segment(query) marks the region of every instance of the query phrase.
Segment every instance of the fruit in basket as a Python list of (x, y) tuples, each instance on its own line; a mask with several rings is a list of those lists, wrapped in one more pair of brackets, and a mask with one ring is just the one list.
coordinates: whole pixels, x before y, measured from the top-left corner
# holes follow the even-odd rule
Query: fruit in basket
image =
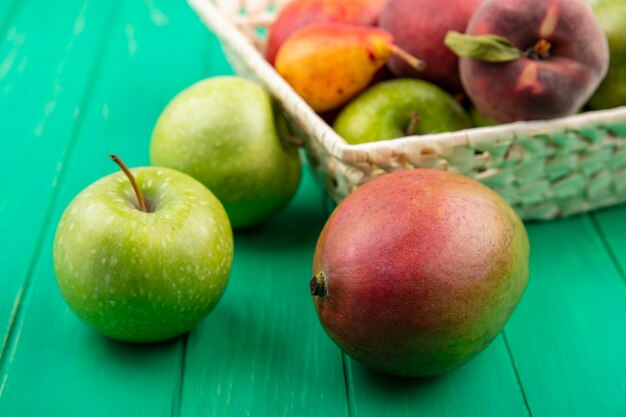
[[(66, 209), (57, 227), (53, 248), (54, 268), (59, 287), (64, 298), (75, 313), (90, 326), (107, 336), (118, 340), (136, 342), (154, 342), (169, 339), (190, 330), (216, 306), (228, 282), (233, 256), (233, 235), (227, 216), (221, 204), (209, 190), (190, 176), (165, 168), (145, 167), (129, 170), (129, 177), (121, 172), (109, 175), (92, 184), (77, 195)], [(133, 178), (139, 191), (135, 193), (129, 179)]]
[(483, 0), (388, 0), (381, 13), (379, 26), (389, 31), (394, 37), (397, 44), (411, 54), (421, 58), (426, 64), (424, 71), (417, 72), (400, 59), (392, 57), (387, 64), (397, 77), (415, 77), (422, 78), (435, 83), (453, 93), (461, 92), (462, 88), (458, 68), (458, 57), (447, 48), (443, 43), (446, 33), (450, 30), (464, 32), (472, 14)]
[(293, 33), (312, 23), (333, 22), (369, 26), (373, 26), (377, 24), (381, 9), (387, 0), (296, 0), (291, 2), (281, 10), (269, 28), (266, 55), (267, 60), (273, 64), (277, 53), (284, 41)]
[(523, 223), (515, 212), (496, 192), (469, 178), (439, 170), (413, 169), (384, 175), (366, 183), (351, 194), (333, 211), (319, 237), (315, 251), (310, 289), (321, 324), (331, 339), (350, 356), (370, 367), (388, 373), (411, 376), (430, 376), (445, 373), (465, 363), (484, 349), (502, 329), (521, 297), (526, 286), (529, 269), (529, 243)]
[(498, 125), (495, 121), (483, 115), (475, 106), (471, 106), (468, 111), (469, 115), (472, 120), (475, 127), (485, 127)]
[(472, 127), (472, 123), (468, 115), (457, 101), (439, 87), (427, 81), (409, 78), (384, 81), (369, 88), (346, 105), (339, 114), (333, 125), (336, 132), (351, 144), (392, 139), (405, 136), (454, 131)]
[(601, 0), (593, 5), (597, 17), (608, 38), (609, 47), (611, 59), (607, 75), (604, 80), (589, 101), (589, 107), (593, 109), (606, 109), (626, 105), (626, 2), (617, 0)]
[(473, 103), (485, 116), (502, 123), (522, 120), (549, 119), (574, 114), (584, 105), (606, 74), (609, 58), (607, 40), (591, 8), (583, 0), (486, 0), (476, 11), (470, 21), (465, 35), (454, 33), (448, 35), (445, 42), (460, 54), (460, 73), (464, 89)]
[(393, 54), (398, 54), (419, 69), (421, 62), (417, 59), (406, 54), (393, 43), (393, 37), (387, 32), (381, 29), (334, 23), (321, 23), (310, 25), (294, 33), (281, 47), (276, 58), (275, 66), (277, 71), (308, 104), (317, 112), (326, 112), (340, 107), (368, 86), (379, 70)]
[(255, 82), (234, 76), (220, 76), (200, 81), (181, 92), (166, 106), (155, 125), (150, 146), (151, 165), (169, 167), (182, 171), (199, 180), (215, 194), (225, 207), (233, 228), (242, 228), (256, 225), (268, 219), (283, 209), (293, 197), (300, 181), (301, 167), (299, 156), (296, 146), (283, 140), (278, 129), (282, 122), (280, 112), (274, 110), (271, 98), (267, 91)]

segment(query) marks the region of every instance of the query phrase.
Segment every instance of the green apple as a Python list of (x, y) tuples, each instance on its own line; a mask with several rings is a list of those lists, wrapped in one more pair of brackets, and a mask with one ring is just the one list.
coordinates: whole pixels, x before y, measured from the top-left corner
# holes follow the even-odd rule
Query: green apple
[(294, 195), (300, 180), (301, 170), (299, 155), (296, 146), (282, 142), (276, 127), (281, 113), (274, 111), (272, 99), (264, 88), (252, 81), (233, 76), (219, 76), (200, 81), (179, 93), (164, 109), (155, 126), (151, 140), (150, 157), (152, 165), (174, 168), (192, 176), (209, 188), (223, 204), (234, 228), (243, 228), (263, 222), (284, 208)]
[(593, 109), (607, 109), (626, 105), (626, 3), (622, 0), (600, 0), (593, 4), (594, 11), (599, 21), (607, 36), (611, 60), (609, 66), (608, 72), (604, 80), (589, 101), (589, 107)]
[(481, 127), (494, 126), (498, 124), (497, 122), (481, 113), (476, 107), (472, 105), (469, 109), (468, 113), (474, 124), (474, 127)]
[[(61, 294), (72, 309), (84, 322), (105, 335), (115, 339), (134, 342), (154, 342), (171, 338), (190, 330), (216, 306), (229, 280), (233, 256), (233, 235), (226, 212), (216, 197), (203, 185), (188, 175), (166, 168), (145, 167), (128, 170), (133, 182), (121, 172), (109, 175), (88, 186), (73, 199), (62, 216), (56, 231), (53, 249), (54, 269)], [(144, 196), (145, 212), (141, 207), (138, 196)], [(132, 192), (135, 177), (139, 194)]]
[(422, 80), (401, 78), (377, 83), (358, 96), (341, 111), (332, 126), (349, 144), (355, 144), (399, 138), (405, 136), (454, 131), (472, 127), (472, 121), (459, 103), (443, 90), (434, 84)]

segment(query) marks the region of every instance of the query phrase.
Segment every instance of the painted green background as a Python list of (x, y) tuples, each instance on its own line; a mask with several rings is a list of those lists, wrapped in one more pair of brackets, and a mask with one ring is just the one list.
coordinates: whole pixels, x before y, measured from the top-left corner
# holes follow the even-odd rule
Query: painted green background
[(382, 416), (626, 416), (626, 206), (560, 221), (528, 225), (532, 251), (529, 289), (504, 331), (486, 351), (465, 367), (442, 377), (428, 380), (399, 379), (374, 373), (342, 355), (326, 336), (318, 322), (307, 289), (314, 245), (331, 205), (305, 166), (303, 183), (289, 208), (263, 227), (235, 235), (236, 252), (231, 281), (220, 306), (189, 335), (151, 347), (115, 343), (96, 334), (77, 319), (62, 300), (52, 272), (51, 245), (57, 221), (72, 197), (94, 180), (117, 169), (105, 155), (118, 152), (130, 166), (147, 165), (149, 136), (160, 111), (179, 90), (204, 77), (231, 73), (218, 44), (185, 3), (173, 0), (83, 1), (2, 0), (0, 7), (0, 188), (0, 416)]

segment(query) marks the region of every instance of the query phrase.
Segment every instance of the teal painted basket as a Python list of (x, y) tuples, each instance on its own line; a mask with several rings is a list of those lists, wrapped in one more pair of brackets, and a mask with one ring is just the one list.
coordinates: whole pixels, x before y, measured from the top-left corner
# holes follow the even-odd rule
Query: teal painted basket
[(275, 0), (189, 0), (190, 4), (210, 30), (220, 39), (224, 52), (237, 74), (254, 79), (263, 84), (281, 105), (292, 124), (293, 134), (301, 137), (313, 170), (331, 197), (338, 202), (366, 181), (389, 172), (418, 167), (444, 169), (473, 178), (491, 187), (503, 196), (525, 220), (551, 219), (626, 202), (626, 107), (586, 113), (565, 118), (536, 122), (522, 122), (434, 135), (410, 136), (392, 140), (350, 146), (301, 99), (264, 58), (262, 53), (265, 42), (264, 33), (278, 9), (288, 2)]

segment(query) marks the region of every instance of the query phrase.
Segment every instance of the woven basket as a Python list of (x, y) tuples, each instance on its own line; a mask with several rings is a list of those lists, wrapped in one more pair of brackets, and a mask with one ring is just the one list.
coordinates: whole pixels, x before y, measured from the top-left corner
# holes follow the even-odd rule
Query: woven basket
[(434, 135), (410, 136), (392, 140), (355, 145), (349, 145), (300, 98), (263, 57), (266, 29), (276, 14), (290, 0), (187, 0), (203, 21), (219, 38), (226, 56), (236, 73), (262, 83), (279, 102), (292, 123), (293, 133), (302, 138), (313, 170), (331, 197), (338, 202), (363, 183), (385, 173), (416, 167), (444, 169), (476, 179), (499, 192), (524, 219), (552, 219), (626, 201), (626, 107), (586, 113), (580, 115), (540, 122), (522, 122)]

